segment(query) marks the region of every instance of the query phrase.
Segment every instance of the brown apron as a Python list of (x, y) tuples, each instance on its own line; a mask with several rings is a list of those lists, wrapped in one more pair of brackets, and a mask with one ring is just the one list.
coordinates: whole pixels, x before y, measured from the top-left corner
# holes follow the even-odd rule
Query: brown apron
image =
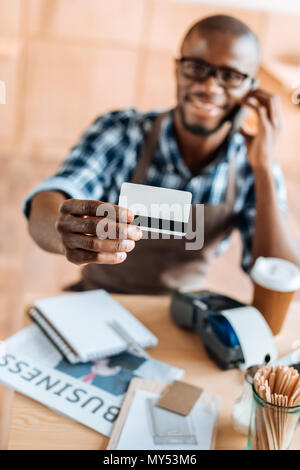
[[(73, 286), (74, 290), (88, 290), (102, 288), (115, 293), (150, 294), (166, 294), (178, 290), (196, 290), (202, 288), (204, 279), (207, 274), (210, 263), (215, 253), (218, 244), (233, 228), (235, 215), (234, 209), (236, 185), (235, 180), (235, 160), (231, 158), (228, 171), (228, 182), (225, 201), (217, 205), (205, 204), (204, 209), (204, 243), (203, 248), (195, 250), (186, 250), (186, 237), (181, 238), (161, 239), (143, 238), (137, 242), (133, 251), (127, 255), (127, 259), (122, 264), (112, 265), (89, 264), (85, 266), (82, 272), (83, 276), (81, 282)], [(141, 152), (136, 169), (131, 182), (145, 184), (146, 176), (154, 154), (158, 140), (161, 123), (167, 112), (157, 117), (147, 137)], [(187, 233), (189, 234), (195, 219), (196, 206), (193, 203)]]

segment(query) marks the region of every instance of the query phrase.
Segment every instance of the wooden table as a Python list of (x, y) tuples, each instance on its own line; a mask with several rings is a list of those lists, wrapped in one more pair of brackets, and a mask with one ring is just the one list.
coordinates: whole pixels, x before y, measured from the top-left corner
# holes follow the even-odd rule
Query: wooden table
[[(222, 399), (221, 411), (216, 442), (216, 449), (245, 449), (247, 438), (234, 430), (231, 421), (231, 412), (232, 406), (237, 397), (241, 394), (243, 379), (241, 372), (237, 370), (221, 371), (208, 356), (199, 338), (192, 332), (185, 331), (179, 328), (172, 322), (169, 312), (170, 298), (159, 296), (134, 296), (114, 295), (116, 299), (127, 308), (153, 332), (160, 339), (157, 347), (148, 350), (152, 357), (186, 370), (183, 380), (201, 387), (211, 392), (218, 393)], [(36, 402), (15, 392), (12, 406), (8, 448), (13, 449), (106, 449), (108, 438), (86, 427), (56, 413)], [(282, 332), (275, 339), (280, 356), (290, 351), (295, 343), (300, 337), (300, 303), (294, 303), (291, 308)], [(300, 425), (298, 427), (290, 449), (300, 449)], [(26, 319), (24, 325), (30, 322)]]

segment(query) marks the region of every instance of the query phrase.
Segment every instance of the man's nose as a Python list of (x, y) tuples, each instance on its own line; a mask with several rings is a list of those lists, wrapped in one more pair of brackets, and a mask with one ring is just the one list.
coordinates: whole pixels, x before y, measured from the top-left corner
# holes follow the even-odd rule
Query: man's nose
[(202, 92), (207, 94), (208, 95), (219, 95), (224, 93), (224, 91), (223, 87), (218, 84), (215, 76), (209, 75), (205, 80), (201, 82), (201, 86)]

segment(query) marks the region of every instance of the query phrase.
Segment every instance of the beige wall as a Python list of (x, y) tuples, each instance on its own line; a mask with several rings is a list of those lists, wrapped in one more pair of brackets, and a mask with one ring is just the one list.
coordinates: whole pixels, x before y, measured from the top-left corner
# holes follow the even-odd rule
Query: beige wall
[[(7, 105), (0, 105), (0, 157), (10, 155), (15, 158), (30, 159), (41, 158), (59, 161), (95, 116), (106, 111), (127, 106), (136, 106), (146, 110), (155, 107), (171, 106), (174, 102), (173, 59), (176, 55), (180, 40), (186, 28), (201, 16), (218, 12), (233, 14), (246, 22), (255, 30), (262, 42), (264, 60), (269, 63), (284, 54), (300, 55), (296, 39), (300, 17), (275, 13), (228, 9), (218, 6), (205, 6), (198, 3), (175, 0), (0, 0), (0, 79), (5, 81), (7, 88)], [(280, 143), (280, 159), (283, 163), (285, 172), (300, 176), (300, 159), (297, 154), (300, 142), (296, 127), (300, 112), (291, 102), (290, 93), (275, 80), (274, 88), (283, 95), (285, 119), (289, 122)], [(271, 78), (262, 72), (262, 83), (269, 83)], [(286, 150), (292, 139), (295, 143), (292, 150)]]

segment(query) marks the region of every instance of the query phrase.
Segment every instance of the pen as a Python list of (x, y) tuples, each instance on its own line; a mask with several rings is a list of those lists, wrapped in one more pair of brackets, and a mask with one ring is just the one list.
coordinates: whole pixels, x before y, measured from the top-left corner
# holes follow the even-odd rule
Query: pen
[(135, 340), (117, 321), (111, 321), (110, 324), (114, 330), (127, 344), (127, 350), (133, 353), (148, 359), (150, 358), (150, 356)]

